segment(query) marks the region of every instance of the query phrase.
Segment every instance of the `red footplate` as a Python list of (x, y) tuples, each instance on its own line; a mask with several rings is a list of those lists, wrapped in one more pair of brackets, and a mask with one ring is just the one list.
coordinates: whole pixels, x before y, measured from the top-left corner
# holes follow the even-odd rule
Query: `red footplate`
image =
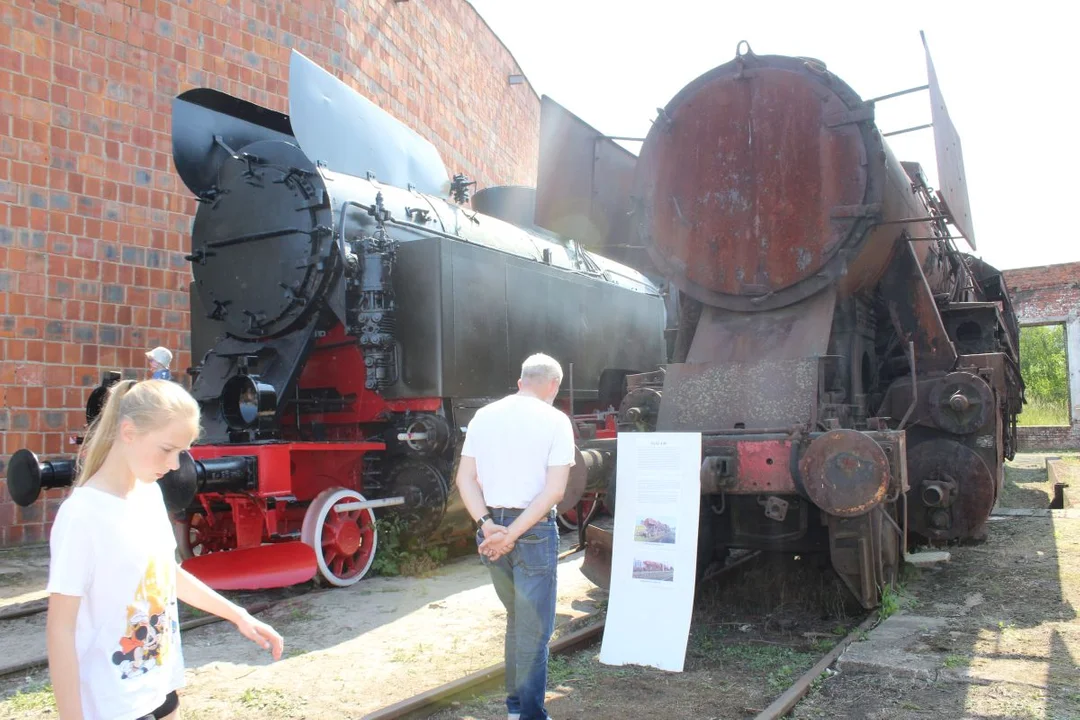
[(197, 556), (184, 561), (181, 566), (214, 590), (256, 590), (289, 586), (311, 580), (317, 572), (317, 563), (315, 554), (311, 547), (301, 542), (287, 542)]

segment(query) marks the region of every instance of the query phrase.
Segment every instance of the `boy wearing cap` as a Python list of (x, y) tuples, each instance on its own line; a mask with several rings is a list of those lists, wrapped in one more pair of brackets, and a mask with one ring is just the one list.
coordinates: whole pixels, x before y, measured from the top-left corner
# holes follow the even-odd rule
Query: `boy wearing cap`
[(171, 351), (164, 347), (159, 346), (146, 353), (150, 365), (151, 375), (151, 379), (171, 380), (171, 373), (169, 367), (171, 365), (172, 355)]

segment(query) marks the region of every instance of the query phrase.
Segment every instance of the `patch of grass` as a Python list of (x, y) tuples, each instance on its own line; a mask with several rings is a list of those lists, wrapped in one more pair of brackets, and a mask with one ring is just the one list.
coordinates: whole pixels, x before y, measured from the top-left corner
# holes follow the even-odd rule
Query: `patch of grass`
[(390, 657), (390, 662), (404, 663), (408, 663), (416, 660), (422, 656), (425, 652), (424, 645), (420, 643), (410, 649), (402, 648), (397, 648)]
[(391, 576), (428, 577), (445, 562), (448, 556), (448, 548), (441, 546), (429, 547), (410, 538), (407, 533), (407, 525), (402, 518), (390, 515), (375, 519), (378, 536), (378, 544), (375, 557), (372, 563), (371, 572), (376, 575)]
[(773, 645), (741, 644), (732, 643), (720, 646), (714, 656), (733, 662), (753, 670), (764, 670), (779, 671), (786, 666), (796, 666), (802, 663), (812, 662), (817, 659), (814, 654), (796, 651), (788, 647)]
[(296, 707), (298, 703), (295, 697), (279, 689), (272, 687), (248, 687), (239, 697), (240, 704), (247, 708), (254, 710), (284, 710)]
[(13, 695), (0, 702), (0, 707), (18, 713), (52, 711), (56, 709), (55, 699), (50, 682), (44, 681), (32, 683), (19, 690)]
[(707, 656), (712, 654), (719, 646), (725, 634), (722, 628), (712, 627), (691, 627), (690, 647), (693, 652), (702, 656)]
[(1026, 403), (1017, 419), (1017, 426), (1069, 426), (1069, 410), (1067, 402), (1053, 402), (1037, 398)]
[(292, 658), (302, 656), (308, 653), (308, 650), (303, 648), (287, 648), (282, 655), (283, 660)]
[(551, 684), (556, 686), (564, 684), (571, 679), (573, 672), (570, 659), (563, 656), (553, 656), (549, 659), (548, 670), (548, 677)]
[(298, 622), (304, 622), (316, 619), (321, 619), (311, 610), (310, 606), (305, 603), (290, 608), (289, 613), (289, 619)]
[(794, 682), (799, 668), (790, 664), (786, 664), (771, 671), (766, 680), (769, 687), (775, 692), (784, 690)]
[(948, 655), (943, 662), (945, 668), (955, 668), (967, 666), (971, 661), (968, 657), (960, 655)]
[(881, 603), (879, 609), (879, 618), (883, 621), (897, 612), (900, 608), (900, 597), (897, 591), (891, 587), (887, 587), (882, 591)]

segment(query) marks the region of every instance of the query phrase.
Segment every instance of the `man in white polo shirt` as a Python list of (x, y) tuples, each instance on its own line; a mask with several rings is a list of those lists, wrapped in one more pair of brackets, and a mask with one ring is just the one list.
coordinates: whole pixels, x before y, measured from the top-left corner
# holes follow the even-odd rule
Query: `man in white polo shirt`
[(483, 563), (489, 568), (496, 592), (507, 613), (505, 648), (507, 705), (509, 720), (541, 720), (549, 718), (544, 705), (547, 677), (548, 643), (554, 628), (559, 536), (555, 520), (557, 504), (561, 501), (576, 451), (570, 417), (552, 406), (564, 376), (558, 361), (539, 353), (525, 360), (518, 383), (519, 392), (480, 408), (468, 426), (456, 480), (465, 505), (478, 524), (477, 541)]

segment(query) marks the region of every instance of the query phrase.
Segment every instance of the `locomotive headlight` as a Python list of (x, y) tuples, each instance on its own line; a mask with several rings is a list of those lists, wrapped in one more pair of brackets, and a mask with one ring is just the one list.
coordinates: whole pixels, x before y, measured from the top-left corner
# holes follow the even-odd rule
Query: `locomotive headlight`
[(273, 386), (262, 382), (255, 375), (237, 375), (226, 382), (221, 396), (223, 416), (229, 428), (233, 430), (257, 429), (272, 422), (277, 409), (277, 396)]

